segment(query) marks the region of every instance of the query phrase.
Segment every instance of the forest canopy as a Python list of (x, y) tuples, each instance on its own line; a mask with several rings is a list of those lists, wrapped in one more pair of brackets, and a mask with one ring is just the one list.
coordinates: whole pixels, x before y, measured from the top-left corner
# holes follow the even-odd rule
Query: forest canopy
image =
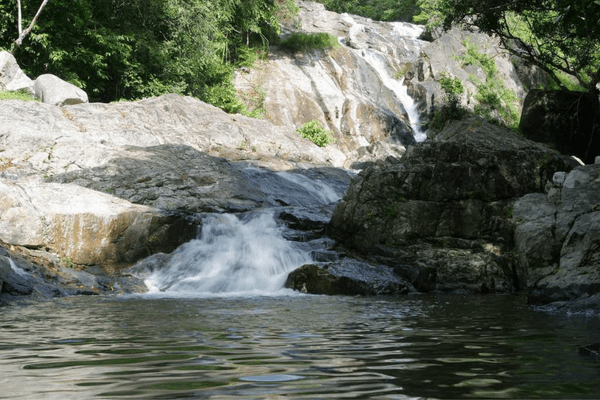
[[(248, 47), (263, 48), (278, 37), (281, 21), (294, 15), (297, 10), (294, 0), (49, 0), (30, 34), (17, 46), (15, 42), (19, 36), (17, 0), (0, 3), (0, 49), (11, 50), (22, 68), (31, 76), (52, 73), (86, 90), (92, 101), (108, 102), (121, 99), (135, 99), (172, 92), (194, 96), (232, 112), (239, 112), (244, 107), (236, 97), (232, 79), (235, 65), (250, 54)], [(25, 27), (31, 22), (43, 0), (21, 0), (23, 20)]]
[[(245, 65), (279, 39), (281, 21), (293, 20), (298, 8), (293, 0), (11, 0), (0, 3), (0, 49), (12, 51), (22, 68), (31, 76), (52, 73), (86, 90), (91, 100), (107, 102), (123, 99), (137, 99), (171, 92), (194, 96), (231, 112), (243, 112), (245, 107), (236, 95), (232, 80), (235, 67)], [(499, 2), (491, 0), (320, 0), (328, 9), (339, 12), (348, 12), (386, 21), (411, 21), (427, 25), (431, 28), (458, 24), (499, 36), (507, 49), (546, 70), (555, 80), (557, 87), (566, 88), (565, 73), (574, 77), (579, 85), (593, 91), (600, 80), (600, 0), (515, 0)], [(18, 5), (22, 6), (22, 27), (28, 27), (44, 2), (45, 6), (33, 27), (20, 44), (15, 44), (21, 36)]]

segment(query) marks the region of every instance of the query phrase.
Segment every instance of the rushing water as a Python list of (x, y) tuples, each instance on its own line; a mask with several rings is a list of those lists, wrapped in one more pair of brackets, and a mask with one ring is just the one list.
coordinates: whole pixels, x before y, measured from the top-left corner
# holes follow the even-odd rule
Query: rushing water
[(291, 293), (287, 296), (184, 299), (147, 296), (126, 298), (108, 297), (63, 298), (32, 306), (2, 307), (0, 317), (0, 399), (75, 399), (108, 398), (171, 399), (177, 398), (248, 399), (301, 398), (306, 399), (358, 398), (388, 399), (427, 398), (597, 398), (600, 394), (600, 364), (577, 353), (578, 346), (600, 340), (600, 322), (595, 318), (544, 314), (530, 310), (520, 296), (418, 296), (411, 298), (363, 298), (298, 295)]
[(177, 249), (166, 267), (156, 271), (146, 278), (145, 282), (152, 292), (161, 292), (183, 296), (214, 295), (223, 294), (270, 294), (282, 289), (288, 273), (311, 261), (308, 252), (282, 237), (282, 227), (278, 226), (271, 212), (263, 212), (251, 213), (241, 218), (231, 214), (210, 214), (204, 217), (201, 235), (198, 239), (191, 241)]

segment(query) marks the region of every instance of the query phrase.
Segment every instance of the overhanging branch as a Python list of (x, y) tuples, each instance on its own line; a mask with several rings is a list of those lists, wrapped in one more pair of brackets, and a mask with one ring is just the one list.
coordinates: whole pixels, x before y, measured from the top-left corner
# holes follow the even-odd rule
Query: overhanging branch
[(34, 26), (38, 18), (44, 7), (45, 7), (49, 0), (43, 0), (43, 1), (34, 17), (28, 27), (24, 30), (22, 30), (21, 2), (20, 0), (17, 0), (18, 6), (18, 23), (19, 37), (14, 42), (17, 46), (21, 45), (25, 37), (30, 33)]

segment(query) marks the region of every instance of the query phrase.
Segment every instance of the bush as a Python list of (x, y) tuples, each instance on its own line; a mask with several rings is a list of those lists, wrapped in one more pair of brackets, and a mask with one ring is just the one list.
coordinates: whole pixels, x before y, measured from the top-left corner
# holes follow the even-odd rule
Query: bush
[(328, 144), (336, 142), (335, 138), (331, 136), (330, 131), (324, 128), (320, 121), (316, 120), (311, 121), (306, 123), (296, 130), (296, 132), (306, 139), (310, 140), (318, 146), (323, 147)]
[(460, 105), (460, 97), (464, 91), (463, 83), (457, 78), (451, 78), (447, 76), (442, 76), (440, 83), (447, 100), (436, 113), (432, 122), (433, 129), (441, 129), (448, 120), (460, 120), (467, 111)]
[(339, 47), (341, 47), (336, 37), (327, 33), (303, 34), (305, 33), (293, 33), (292, 35), (285, 39), (280, 43), (281, 47), (292, 52), (296, 52), (314, 50), (326, 50)]

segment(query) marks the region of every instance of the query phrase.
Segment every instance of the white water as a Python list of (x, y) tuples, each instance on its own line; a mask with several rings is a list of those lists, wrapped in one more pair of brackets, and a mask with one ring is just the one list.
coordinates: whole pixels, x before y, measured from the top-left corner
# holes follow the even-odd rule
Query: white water
[(331, 186), (326, 183), (310, 178), (300, 174), (285, 172), (278, 172), (277, 175), (304, 188), (319, 200), (323, 205), (341, 200), (342, 196), (335, 191)]
[(384, 61), (378, 54), (369, 51), (361, 52), (361, 54), (365, 60), (365, 61), (375, 69), (385, 86), (392, 90), (403, 105), (407, 113), (411, 127), (414, 133), (414, 137), (417, 142), (421, 142), (426, 139), (426, 134), (422, 131), (419, 116), (416, 105), (413, 99), (408, 93), (408, 89), (406, 85), (404, 85), (404, 78), (401, 80), (394, 79), (388, 72)]
[(271, 212), (262, 212), (242, 221), (232, 214), (210, 214), (204, 220), (200, 238), (187, 243), (173, 253), (173, 257), (167, 267), (155, 272), (144, 281), (152, 293), (160, 293), (181, 296), (225, 296), (268, 295), (280, 293), (289, 272), (311, 261), (309, 254), (294, 247), (292, 243), (284, 239)]
[(11, 258), (9, 258), (9, 261), (10, 265), (14, 272), (21, 276), (25, 276), (23, 277), (29, 276), (29, 273), (17, 266)]

